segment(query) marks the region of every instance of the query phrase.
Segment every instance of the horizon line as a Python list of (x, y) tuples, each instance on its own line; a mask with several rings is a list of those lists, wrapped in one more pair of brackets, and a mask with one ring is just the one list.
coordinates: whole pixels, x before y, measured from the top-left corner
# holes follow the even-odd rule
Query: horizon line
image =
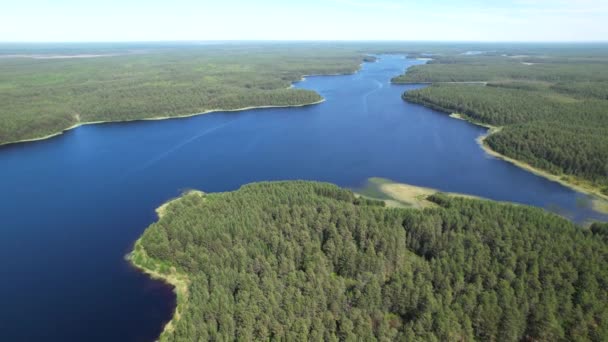
[(608, 39), (604, 40), (527, 40), (462, 40), (406, 40), (384, 39), (365, 39), (361, 40), (353, 39), (209, 39), (201, 40), (178, 39), (174, 40), (93, 40), (89, 41), (83, 40), (76, 40), (72, 41), (68, 40), (38, 41), (34, 40), (12, 41), (0, 41), (0, 44), (86, 44), (97, 43), (120, 44), (155, 43), (468, 43), (491, 44), (511, 43), (512, 44), (536, 44), (540, 43), (547, 44), (588, 44), (593, 43), (598, 44), (608, 44)]

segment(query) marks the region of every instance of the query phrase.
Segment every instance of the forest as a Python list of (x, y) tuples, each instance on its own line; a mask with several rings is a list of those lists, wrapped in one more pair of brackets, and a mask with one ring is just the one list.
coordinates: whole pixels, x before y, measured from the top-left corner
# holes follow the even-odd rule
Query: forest
[[(283, 106), (309, 104), (322, 100), (316, 92), (288, 87), (306, 74), (338, 74), (355, 72), (362, 61), (373, 61), (375, 53), (407, 54), (411, 57), (433, 57), (428, 65), (411, 67), (405, 75), (394, 78), (394, 82), (430, 82), (487, 81), (500, 88), (534, 89), (568, 99), (606, 101), (608, 97), (608, 48), (601, 44), (530, 44), (387, 42), (322, 42), (282, 43), (278, 42), (203, 44), (172, 42), (152, 43), (68, 43), (44, 44), (0, 43), (0, 145), (21, 140), (38, 138), (53, 134), (78, 124), (103, 121), (121, 121), (186, 115), (221, 109), (228, 110), (256, 106)], [(467, 51), (484, 51), (483, 55), (467, 55)], [(72, 58), (80, 55), (93, 55), (97, 58)]]
[(605, 341), (608, 337), (608, 249), (605, 224), (595, 224), (590, 228), (582, 228), (558, 216), (536, 208), (474, 199), (456, 198), (437, 193), (427, 197), (437, 206), (425, 209), (387, 208), (382, 201), (361, 198), (350, 191), (325, 183), (294, 181), (250, 184), (232, 192), (207, 194), (190, 193), (164, 206), (161, 218), (146, 230), (129, 258), (140, 268), (169, 276), (176, 275), (186, 278), (187, 289), (177, 293), (179, 314), (161, 336), (160, 341), (235, 340), (424, 341)]
[[(309, 104), (321, 100), (321, 96), (315, 92), (301, 89), (289, 89), (291, 84), (308, 74), (335, 74), (355, 72), (363, 60), (372, 58), (351, 48), (330, 48), (324, 45), (256, 45), (235, 44), (231, 45), (138, 46), (136, 50), (128, 45), (114, 48), (86, 45), (47, 51), (42, 48), (11, 46), (0, 46), (0, 145), (8, 142), (41, 137), (59, 132), (75, 124), (102, 121), (120, 121), (191, 114), (220, 109), (230, 110), (254, 106), (283, 106)], [(97, 58), (27, 58), (22, 54), (31, 52), (70, 56), (79, 52), (102, 54)]]
[[(478, 123), (503, 127), (484, 141), (492, 150), (557, 175), (570, 182), (584, 184), (608, 196), (608, 54), (601, 53), (576, 57), (550, 56), (506, 56), (502, 55), (460, 56), (440, 56), (426, 65), (412, 67), (403, 75), (392, 79), (397, 83), (434, 83), (429, 87), (405, 93), (403, 99), (449, 113), (458, 113), (468, 120)], [(476, 84), (458, 82), (481, 82)]]

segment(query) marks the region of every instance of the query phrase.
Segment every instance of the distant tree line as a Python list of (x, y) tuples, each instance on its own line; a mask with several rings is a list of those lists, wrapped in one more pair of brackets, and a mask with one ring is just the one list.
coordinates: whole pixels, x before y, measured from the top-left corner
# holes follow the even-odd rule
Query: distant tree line
[(39, 137), (58, 132), (78, 123), (102, 121), (116, 121), (193, 114), (215, 109), (234, 109), (256, 106), (282, 106), (307, 104), (319, 101), (321, 97), (316, 92), (298, 89), (288, 89), (291, 83), (308, 74), (326, 74), (349, 73), (356, 71), (363, 60), (374, 60), (352, 49), (337, 49), (321, 46), (298, 44), (290, 46), (269, 45), (263, 48), (254, 46), (186, 46), (162, 51), (148, 50), (139, 53), (97, 58), (65, 59), (0, 58), (0, 144), (13, 141)]
[(509, 57), (477, 57), (439, 58), (434, 64), (416, 67), (410, 70), (397, 81), (423, 81), (427, 82), (460, 81), (489, 81), (488, 86), (438, 83), (426, 88), (408, 92), (403, 95), (404, 99), (449, 113), (456, 112), (473, 121), (504, 127), (501, 131), (486, 138), (486, 143), (497, 152), (559, 175), (564, 174), (591, 183), (608, 195), (608, 55), (603, 60), (596, 57), (593, 61), (551, 62), (552, 58), (544, 58), (545, 64), (523, 65)]

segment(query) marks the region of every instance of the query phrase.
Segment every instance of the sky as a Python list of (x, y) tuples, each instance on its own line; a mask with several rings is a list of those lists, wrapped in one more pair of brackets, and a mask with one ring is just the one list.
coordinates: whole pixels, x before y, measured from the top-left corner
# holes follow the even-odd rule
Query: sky
[(608, 0), (415, 0), (290, 0), (176, 0), (170, 1), (148, 0), (4, 0), (0, 12), (0, 41), (8, 42), (31, 41), (38, 42), (220, 40), (367, 40), (454, 41), (608, 41)]

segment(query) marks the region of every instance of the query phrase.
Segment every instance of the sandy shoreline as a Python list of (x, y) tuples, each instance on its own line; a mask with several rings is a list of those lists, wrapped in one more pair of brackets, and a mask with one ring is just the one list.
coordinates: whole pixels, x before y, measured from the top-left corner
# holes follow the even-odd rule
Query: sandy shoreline
[[(111, 123), (122, 123), (142, 121), (176, 119), (185, 118), (212, 113), (223, 112), (236, 112), (257, 109), (282, 108), (292, 108), (308, 106), (319, 104), (324, 102), (325, 98), (321, 97), (318, 101), (307, 103), (292, 105), (276, 105), (250, 106), (233, 109), (211, 109), (196, 113), (172, 116), (162, 116), (146, 118), (122, 120), (95, 121), (87, 122), (80, 122), (57, 132), (44, 136), (0, 143), (0, 147), (15, 144), (45, 140), (58, 136), (68, 131), (84, 125)], [(294, 88), (294, 84), (305, 81), (307, 77), (328, 76), (334, 76), (353, 75), (360, 71), (365, 61), (362, 61), (356, 69), (346, 73), (318, 74), (303, 74), (300, 79), (292, 82), (286, 89), (290, 89)]]
[[(181, 274), (173, 267), (170, 268), (168, 274), (157, 270), (162, 269), (161, 265), (150, 258), (141, 244), (141, 236), (134, 244), (132, 251), (126, 256), (126, 260), (135, 268), (153, 279), (161, 281), (173, 287), (173, 290), (176, 295), (176, 305), (172, 317), (164, 326), (159, 338), (165, 334), (171, 332), (175, 329), (175, 322), (179, 320), (184, 311), (188, 301), (190, 280), (186, 274)], [(202, 191), (194, 190), (188, 190), (178, 197), (169, 200), (160, 205), (156, 210), (158, 221), (162, 219), (165, 214), (168, 207), (173, 203), (189, 195), (205, 196)]]
[[(187, 275), (178, 273), (173, 266), (167, 275), (156, 270), (160, 265), (154, 264), (154, 268), (150, 268), (144, 265), (145, 262), (152, 263), (154, 262), (147, 256), (146, 250), (141, 246), (141, 238), (136, 241), (132, 252), (126, 256), (126, 258), (134, 268), (149, 276), (150, 278), (161, 281), (173, 287), (173, 290), (176, 295), (176, 307), (170, 320), (165, 325), (158, 339), (167, 333), (174, 331), (175, 322), (180, 319), (184, 311), (188, 301), (189, 291), (188, 289), (190, 281)], [(144, 260), (140, 263), (136, 260)]]
[[(503, 127), (494, 126), (475, 121), (465, 117), (458, 113), (448, 113), (451, 118), (463, 120), (475, 125), (489, 129), (486, 133), (476, 139), (481, 148), (489, 155), (503, 160), (534, 174), (555, 182), (574, 190), (589, 195), (595, 196), (598, 198), (593, 200), (593, 209), (599, 212), (608, 213), (608, 195), (603, 194), (600, 189), (592, 185), (588, 185), (586, 181), (574, 178), (577, 181), (584, 184), (577, 184), (563, 179), (562, 177), (575, 177), (566, 175), (557, 175), (534, 167), (524, 162), (509, 157), (492, 150), (485, 142), (488, 136), (501, 130)], [(400, 84), (429, 84), (440, 83), (463, 84), (480, 84), (487, 85), (488, 81), (441, 82), (394, 82), (391, 79), (391, 83)]]
[[(453, 113), (448, 116), (456, 119), (463, 120), (475, 125), (489, 129), (486, 133), (478, 137), (476, 140), (479, 145), (487, 154), (505, 161), (534, 174), (555, 182), (579, 192), (598, 197), (600, 200), (608, 200), (608, 196), (601, 193), (600, 189), (597, 188), (590, 185), (577, 184), (563, 179), (562, 177), (575, 177), (573, 176), (553, 174), (535, 167), (522, 161), (506, 156), (490, 148), (485, 141), (489, 136), (500, 131), (503, 127), (494, 126), (477, 122), (469, 119), (457, 113)], [(604, 206), (600, 203), (596, 203), (593, 208), (599, 208)]]
[[(483, 200), (488, 200), (488, 199), (473, 195), (451, 192), (446, 192), (432, 188), (396, 182), (389, 179), (377, 177), (372, 177), (367, 180), (367, 186), (364, 191), (369, 191), (370, 187), (388, 197), (388, 199), (376, 199), (384, 200), (388, 207), (406, 207), (418, 209), (432, 208), (439, 206), (434, 202), (431, 201), (427, 198), (432, 195), (440, 193), (450, 197)], [(374, 196), (356, 192), (358, 195), (374, 198)]]
[(409, 81), (397, 81), (391, 80), (392, 85), (393, 84), (402, 85), (412, 85), (419, 84), (423, 85), (442, 84), (458, 84), (479, 85), (487, 85), (488, 81), (443, 81), (425, 82), (415, 81), (417, 82)]
[(181, 199), (186, 196), (192, 194), (200, 196), (204, 196), (204, 192), (197, 190), (188, 190), (183, 193), (179, 196), (175, 198), (169, 200), (160, 205), (155, 211), (156, 211), (158, 218), (158, 219), (162, 219), (163, 217), (166, 213), (167, 208), (173, 203), (180, 200)]
[(252, 106), (233, 109), (212, 109), (197, 113), (173, 116), (163, 116), (146, 118), (111, 121), (95, 121), (78, 123), (66, 128), (61, 131), (44, 136), (35, 138), (24, 139), (10, 142), (0, 143), (0, 147), (9, 145), (46, 140), (60, 135), (73, 129), (75, 129), (81, 126), (88, 125), (111, 123), (123, 123), (143, 121), (151, 121), (175, 119), (182, 119), (206, 114), (222, 112), (237, 112), (256, 109), (283, 108), (292, 108), (309, 106), (319, 104), (325, 101), (323, 97), (321, 100), (309, 103), (293, 105), (278, 105), (256, 106)]

